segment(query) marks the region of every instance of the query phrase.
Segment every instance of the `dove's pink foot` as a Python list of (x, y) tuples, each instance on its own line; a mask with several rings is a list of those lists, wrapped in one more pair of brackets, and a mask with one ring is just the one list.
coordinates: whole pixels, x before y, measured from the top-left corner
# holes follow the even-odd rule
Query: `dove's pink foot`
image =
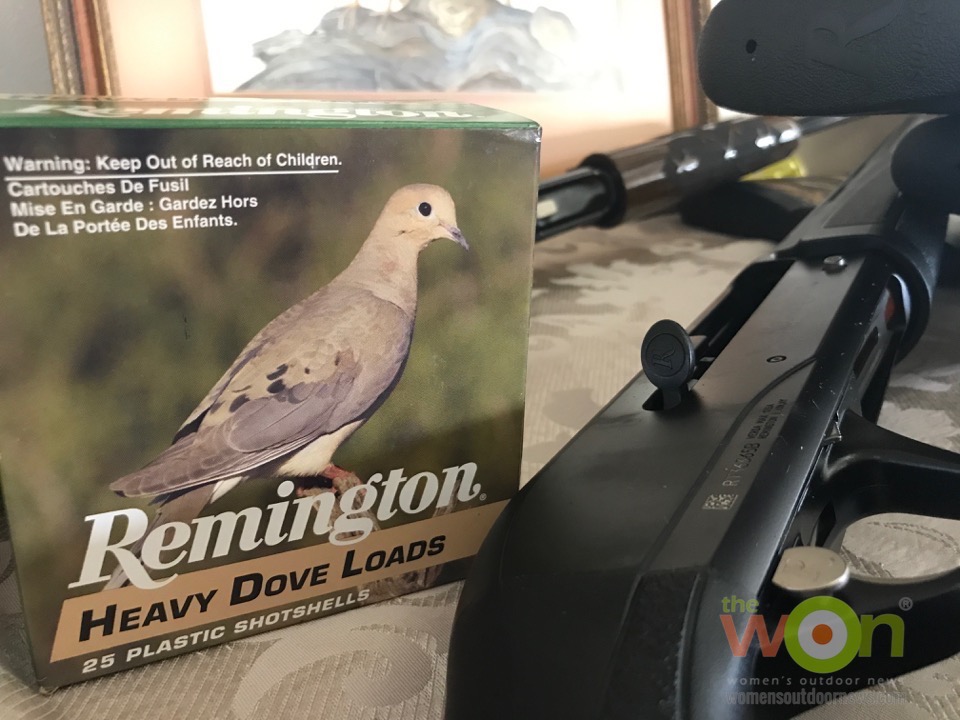
[(329, 464), (320, 475), (330, 479), (337, 488), (342, 491), (363, 483), (356, 474), (333, 464)]
[(298, 478), (296, 494), (300, 497), (332, 491), (339, 496), (352, 487), (363, 484), (359, 477), (354, 473), (330, 463), (319, 475), (309, 478)]
[[(296, 496), (301, 497), (314, 497), (318, 499), (321, 495), (332, 492), (339, 500), (349, 489), (364, 485), (359, 476), (330, 463), (321, 474), (307, 478), (297, 478), (296, 483)], [(354, 495), (353, 510), (362, 506), (367, 489), (363, 488)], [(375, 516), (368, 511), (362, 511), (362, 514), (370, 519), (373, 530), (379, 530), (379, 524)], [(350, 508), (341, 508), (336, 510), (335, 518)], [(348, 533), (344, 536), (358, 535), (358, 533)]]

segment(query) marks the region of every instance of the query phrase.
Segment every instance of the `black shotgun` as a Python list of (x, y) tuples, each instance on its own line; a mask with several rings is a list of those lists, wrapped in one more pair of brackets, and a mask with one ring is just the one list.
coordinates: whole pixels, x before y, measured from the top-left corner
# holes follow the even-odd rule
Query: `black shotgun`
[[(861, 517), (893, 511), (960, 520), (960, 455), (905, 438), (875, 425), (893, 365), (914, 346), (926, 326), (943, 248), (948, 214), (960, 209), (960, 118), (909, 119), (838, 189), (796, 226), (771, 256), (747, 267), (688, 331), (668, 319), (653, 325), (642, 346), (643, 371), (511, 501), (480, 550), (461, 597), (450, 645), (446, 720), (652, 718), (711, 720), (792, 717), (804, 709), (938, 661), (960, 651), (960, 570), (898, 582), (856, 577), (838, 551), (845, 529)], [(960, 56), (954, 50), (960, 7), (956, 0), (722, 0), (707, 21), (700, 47), (701, 80), (712, 100), (737, 110), (761, 114), (960, 113)]]
[(946, 230), (947, 212), (901, 194), (890, 167), (902, 136), (930, 136), (912, 119), (783, 241), (772, 256), (750, 265), (688, 331), (667, 320), (654, 325), (642, 346), (643, 371), (512, 500), (486, 540), (463, 590), (454, 625), (448, 669), (447, 720), (642, 718), (783, 718), (842, 694), (918, 668), (960, 651), (960, 638), (951, 629), (960, 625), (960, 570), (905, 584), (854, 578), (837, 551), (845, 528), (860, 518), (888, 510), (960, 519), (960, 456), (894, 434), (875, 425), (893, 363), (911, 349), (926, 325)]

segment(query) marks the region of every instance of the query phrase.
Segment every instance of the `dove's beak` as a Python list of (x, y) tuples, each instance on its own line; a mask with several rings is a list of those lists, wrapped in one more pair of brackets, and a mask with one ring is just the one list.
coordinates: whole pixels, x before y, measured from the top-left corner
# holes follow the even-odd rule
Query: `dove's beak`
[(469, 252), (469, 245), (462, 232), (457, 227), (442, 223), (444, 229), (452, 240)]

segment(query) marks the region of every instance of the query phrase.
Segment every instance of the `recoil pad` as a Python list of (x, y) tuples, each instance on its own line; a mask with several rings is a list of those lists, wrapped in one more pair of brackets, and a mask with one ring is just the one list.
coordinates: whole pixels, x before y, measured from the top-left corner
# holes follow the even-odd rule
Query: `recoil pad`
[(774, 115), (944, 114), (960, 112), (960, 54), (957, 50), (957, 39), (960, 35), (960, 2), (951, 0), (722, 0), (709, 16), (702, 33), (699, 50), (699, 74), (705, 94), (718, 105), (746, 113)]

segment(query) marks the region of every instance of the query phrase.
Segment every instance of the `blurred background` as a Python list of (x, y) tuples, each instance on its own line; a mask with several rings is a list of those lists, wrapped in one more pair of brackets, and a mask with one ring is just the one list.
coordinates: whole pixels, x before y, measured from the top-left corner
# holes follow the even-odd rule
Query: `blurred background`
[[(545, 179), (577, 166), (584, 157), (644, 142), (671, 131), (734, 115), (710, 105), (700, 91), (695, 72), (696, 41), (703, 21), (716, 0), (425, 0), (53, 0), (4, 0), (0, 10), (0, 92), (113, 95), (160, 98), (242, 94), (275, 94), (335, 98), (430, 99), (439, 96), (509, 110), (537, 120), (543, 127), (541, 174)], [(853, 149), (856, 155), (870, 147), (875, 135)], [(822, 158), (815, 152), (811, 172)]]

